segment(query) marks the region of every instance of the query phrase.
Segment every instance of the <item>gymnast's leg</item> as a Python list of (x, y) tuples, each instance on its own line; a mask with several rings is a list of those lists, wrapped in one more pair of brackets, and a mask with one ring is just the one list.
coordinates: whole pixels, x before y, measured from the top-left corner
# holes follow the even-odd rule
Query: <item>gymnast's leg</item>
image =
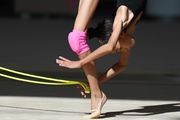
[[(87, 43), (86, 42), (86, 31), (88, 27), (94, 13), (99, 2), (99, 0), (80, 0), (79, 3), (78, 13), (75, 20), (73, 31), (70, 33), (69, 34), (68, 39), (70, 46), (74, 52), (78, 55), (79, 59), (82, 59), (89, 55), (91, 52), (89, 47)], [(94, 110), (98, 108), (99, 104), (101, 101), (103, 96), (98, 84), (98, 78), (94, 61), (91, 61), (91, 62), (83, 66), (83, 68), (89, 83), (91, 91), (91, 110)], [(89, 116), (89, 118), (99, 117), (99, 115), (94, 115), (96, 116)], [(106, 100), (106, 95), (104, 99), (102, 102), (104, 104)]]

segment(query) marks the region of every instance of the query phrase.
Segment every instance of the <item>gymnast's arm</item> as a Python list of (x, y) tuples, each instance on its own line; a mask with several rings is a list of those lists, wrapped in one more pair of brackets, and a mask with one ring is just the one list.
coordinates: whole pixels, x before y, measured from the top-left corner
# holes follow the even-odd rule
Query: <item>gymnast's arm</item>
[[(118, 8), (117, 15), (116, 14), (115, 20), (113, 25), (113, 32), (108, 43), (100, 47), (100, 48), (99, 48), (83, 59), (82, 59), (80, 61), (71, 61), (61, 56), (60, 56), (60, 59), (58, 59), (56, 60), (56, 63), (58, 63), (61, 66), (63, 67), (71, 68), (72, 69), (72, 68), (79, 68), (82, 67), (84, 64), (88, 63), (90, 61), (94, 60), (104, 55), (108, 54), (108, 53), (112, 52), (113, 48), (115, 45), (116, 44), (120, 34), (123, 27), (124, 28), (124, 26), (127, 26), (128, 27), (127, 25), (128, 25), (128, 23), (131, 21), (132, 18), (131, 17), (133, 17), (131, 13), (129, 14), (130, 16), (127, 18), (127, 15), (128, 13), (126, 13), (126, 12), (129, 12), (129, 10), (124, 9), (122, 10), (121, 8), (120, 10)], [(121, 13), (126, 13), (125, 18), (122, 18), (122, 14)], [(124, 20), (124, 22), (120, 20)], [(126, 10), (126, 12), (124, 11), (123, 10)], [(125, 21), (124, 19), (126, 19)], [(131, 32), (131, 29), (130, 29)], [(130, 25), (131, 26), (131, 25)], [(133, 25), (132, 25), (133, 26)], [(131, 28), (131, 27), (130, 27)], [(135, 29), (135, 28), (134, 29)], [(132, 30), (133, 30), (133, 29)]]
[(120, 34), (123, 28), (125, 28), (130, 22), (133, 17), (133, 13), (125, 6), (120, 6), (122, 7), (118, 8), (115, 19), (113, 25), (113, 31), (111, 36), (107, 44), (103, 45), (97, 49), (89, 55), (83, 59), (82, 59), (79, 61), (81, 66), (82, 66), (90, 61), (97, 59), (112, 52), (118, 40)]
[(98, 80), (99, 84), (100, 84), (106, 81), (115, 76), (119, 73), (123, 71), (123, 69), (124, 71), (127, 65), (130, 52), (130, 50), (126, 51), (128, 52), (120, 52), (120, 57), (118, 62), (116, 63), (104, 73), (100, 76)]
[[(116, 63), (104, 73), (98, 78), (98, 80), (99, 84), (100, 84), (106, 81), (115, 76), (124, 70), (125, 70), (127, 65), (130, 53), (130, 50), (126, 52), (120, 52), (120, 57), (118, 62)], [(140, 18), (142, 14), (142, 12), (141, 12), (136, 19), (129, 24), (126, 29), (126, 33), (124, 34), (127, 34), (131, 36), (132, 36), (133, 32), (134, 33), (136, 26), (136, 25)]]

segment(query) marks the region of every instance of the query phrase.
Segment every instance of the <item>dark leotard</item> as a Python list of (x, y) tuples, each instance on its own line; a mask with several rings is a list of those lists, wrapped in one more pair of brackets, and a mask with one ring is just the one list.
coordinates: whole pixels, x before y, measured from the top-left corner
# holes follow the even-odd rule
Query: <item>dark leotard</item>
[(116, 9), (113, 13), (113, 17), (115, 17), (116, 11), (121, 5), (127, 6), (133, 13), (134, 15), (133, 20), (143, 11), (145, 10), (146, 6), (147, 0), (117, 0), (117, 5), (116, 3), (117, 8)]

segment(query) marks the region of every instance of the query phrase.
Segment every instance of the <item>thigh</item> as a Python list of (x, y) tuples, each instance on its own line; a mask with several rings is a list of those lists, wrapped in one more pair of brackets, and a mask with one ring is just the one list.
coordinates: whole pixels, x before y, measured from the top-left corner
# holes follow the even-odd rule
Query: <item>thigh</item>
[(96, 9), (99, 2), (99, 0), (80, 0), (79, 3), (78, 13), (75, 21), (74, 29), (76, 29), (84, 31), (86, 30), (89, 24)]

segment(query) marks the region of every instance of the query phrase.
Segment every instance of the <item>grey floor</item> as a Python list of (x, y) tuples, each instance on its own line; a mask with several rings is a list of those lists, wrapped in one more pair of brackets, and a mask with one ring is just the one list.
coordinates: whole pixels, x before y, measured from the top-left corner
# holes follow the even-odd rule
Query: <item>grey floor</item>
[[(117, 120), (176, 120), (180, 120), (180, 82), (179, 77), (160, 77), (156, 78), (143, 79), (143, 77), (135, 78), (133, 79), (114, 79), (106, 83), (101, 85), (101, 87), (108, 97), (108, 101), (103, 108), (101, 117), (98, 119)], [(83, 115), (84, 116), (90, 113), (90, 99), (88, 94), (87, 99), (83, 99), (75, 85), (69, 86), (52, 86), (38, 85), (20, 82), (15, 81), (8, 79), (0, 78), (1, 82), (0, 87), (1, 88), (0, 93), (0, 120), (84, 120)], [(83, 79), (80, 80), (84, 81)]]
[[(58, 97), (60, 98), (47, 97), (41, 98), (43, 97), (1, 97), (0, 99), (1, 103), (0, 108), (1, 113), (0, 116), (1, 120), (84, 120), (83, 116), (89, 114), (89, 109), (90, 99), (85, 100), (81, 98), (68, 98)], [(179, 120), (180, 118), (180, 101), (157, 101), (147, 100), (149, 101), (141, 100), (125, 100), (109, 99), (108, 101), (103, 108), (101, 117), (98, 119), (116, 120), (120, 120), (118, 119), (125, 120)]]

